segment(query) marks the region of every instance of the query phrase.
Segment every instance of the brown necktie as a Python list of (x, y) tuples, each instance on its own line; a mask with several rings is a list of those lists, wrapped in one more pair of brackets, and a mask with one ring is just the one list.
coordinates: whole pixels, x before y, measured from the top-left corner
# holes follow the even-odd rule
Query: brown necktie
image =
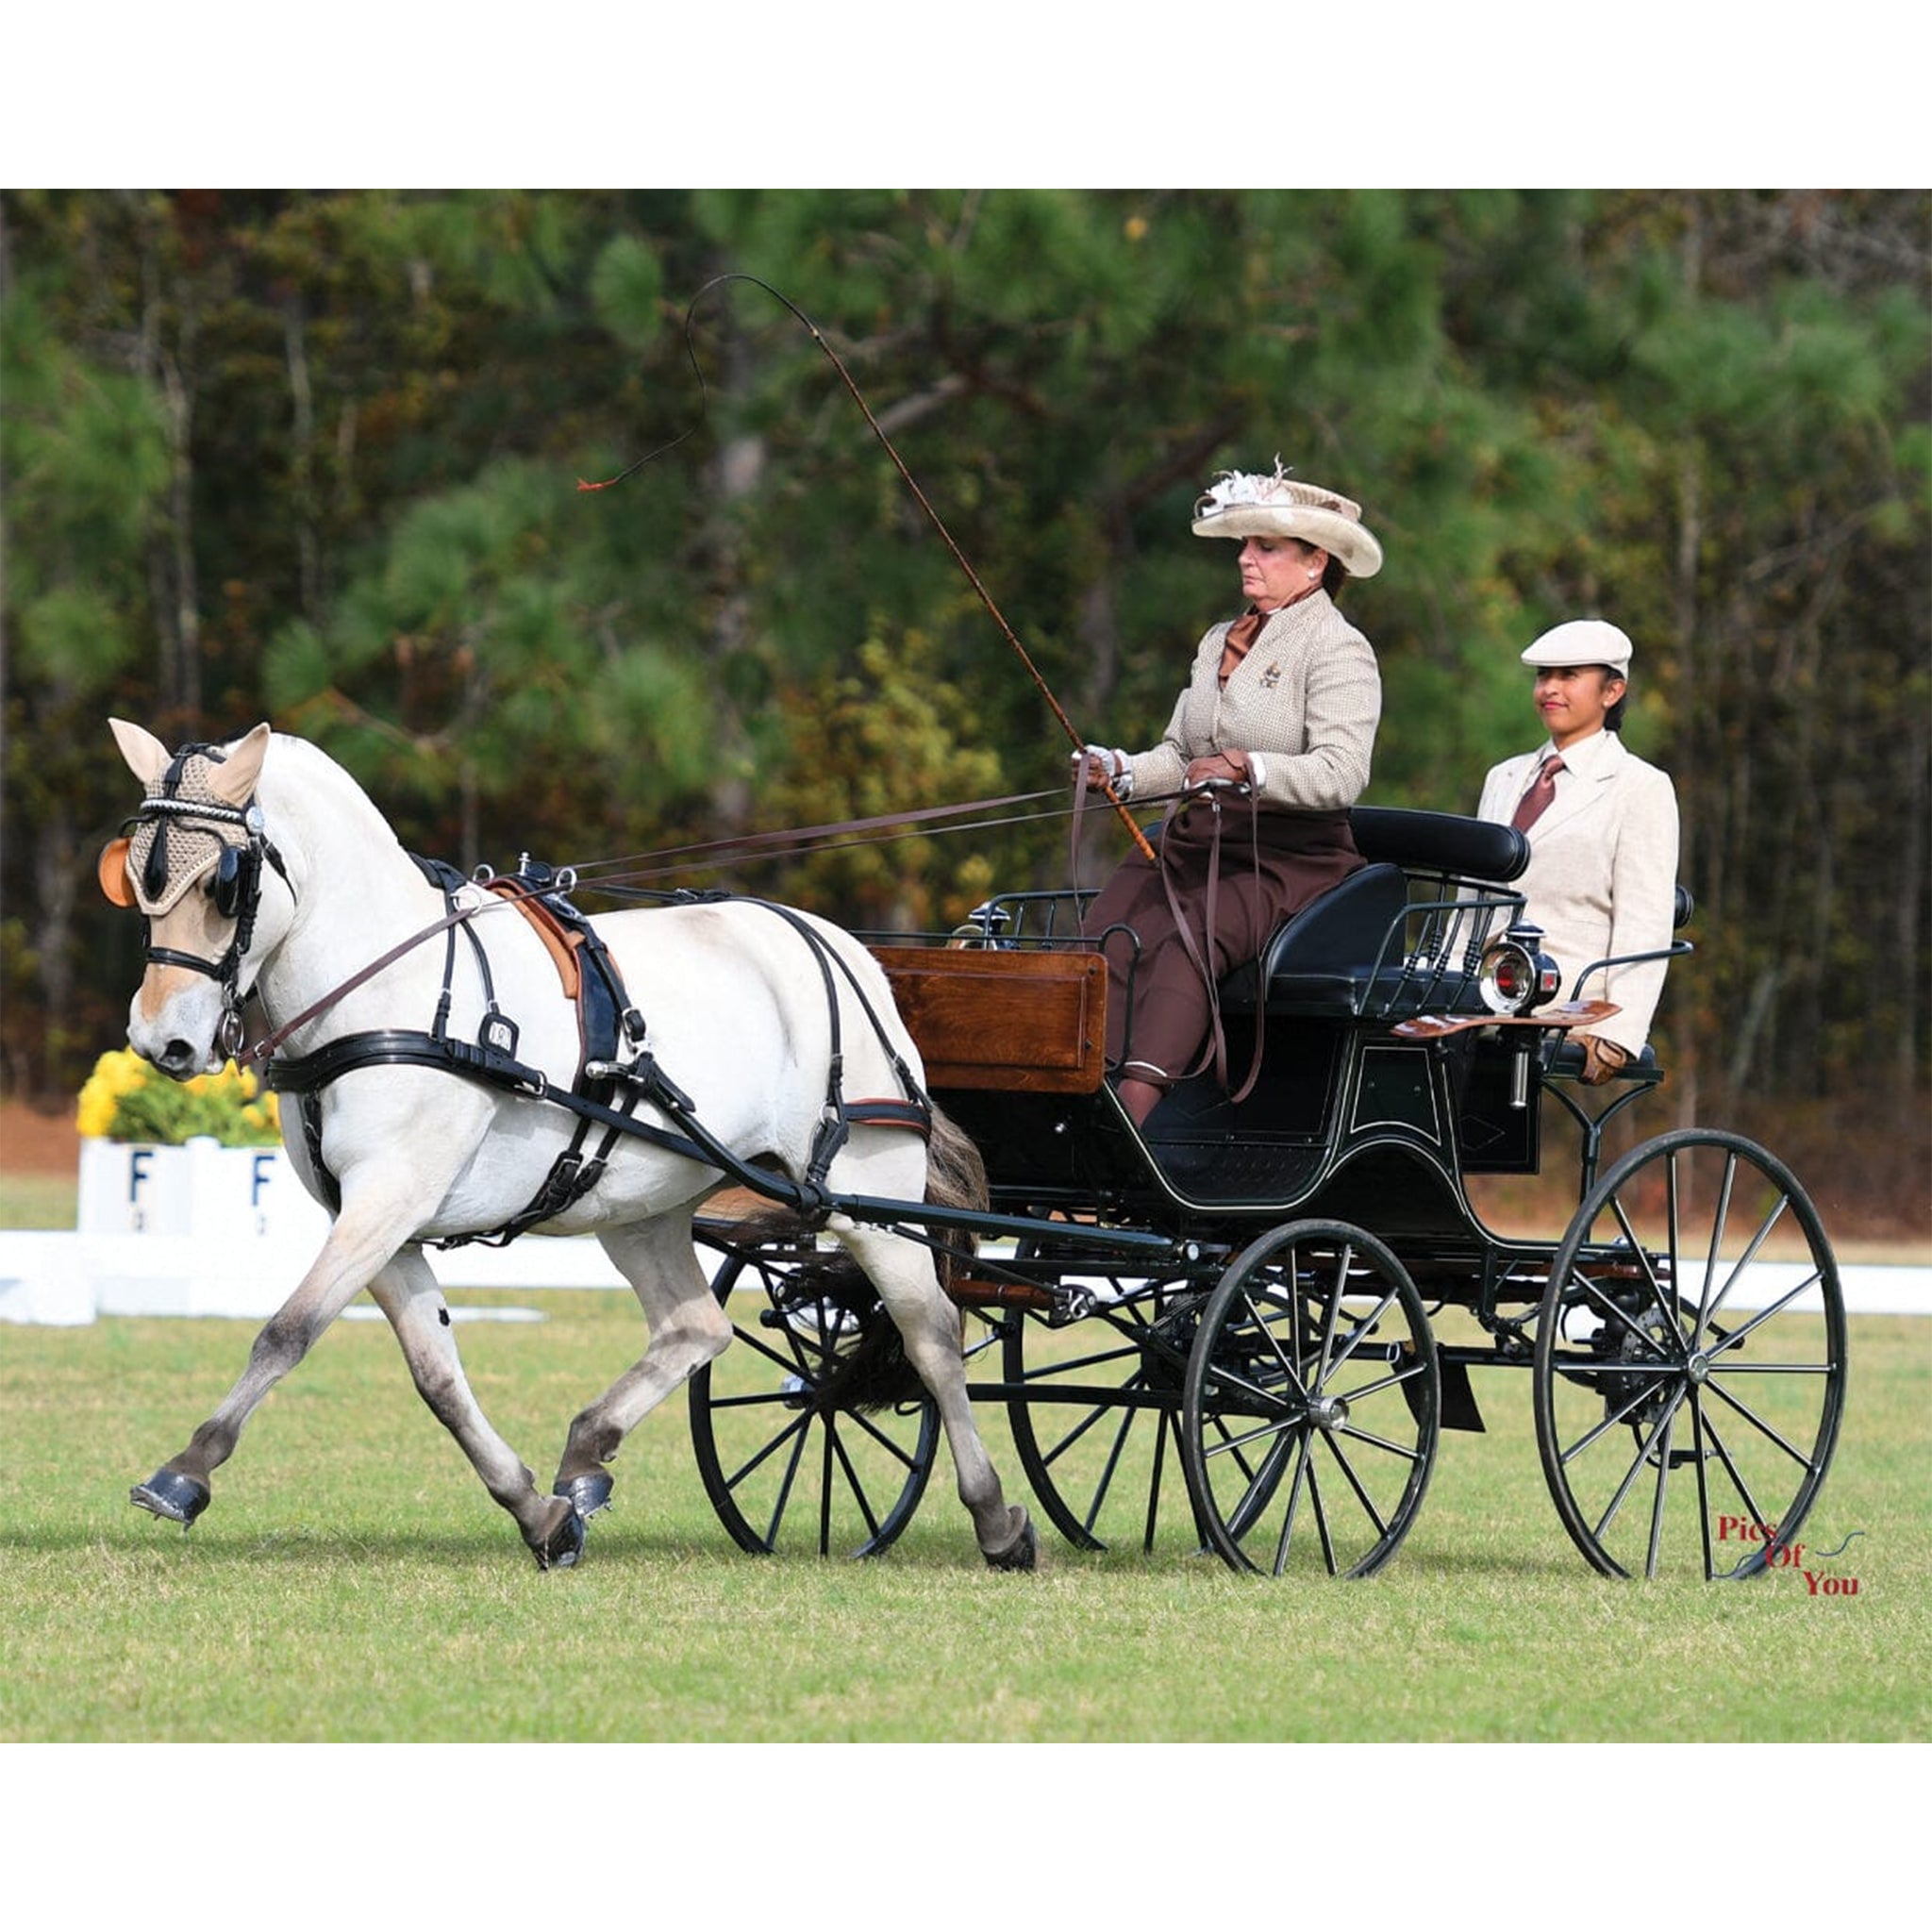
[(1522, 797), (1511, 821), (1512, 827), (1526, 833), (1547, 808), (1555, 794), (1557, 774), (1565, 768), (1560, 756), (1552, 756), (1541, 767), (1532, 784)]

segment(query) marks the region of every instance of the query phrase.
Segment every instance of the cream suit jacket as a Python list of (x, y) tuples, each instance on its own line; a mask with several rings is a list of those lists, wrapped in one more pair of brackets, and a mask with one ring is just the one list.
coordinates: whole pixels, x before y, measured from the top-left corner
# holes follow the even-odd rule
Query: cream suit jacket
[(1380, 679), (1373, 648), (1320, 590), (1271, 615), (1224, 689), (1218, 672), (1231, 620), (1212, 626), (1198, 643), (1188, 685), (1180, 693), (1161, 743), (1128, 759), (1133, 796), (1141, 801), (1177, 791), (1191, 759), (1229, 749), (1262, 754), (1265, 774), (1258, 794), (1264, 805), (1289, 810), (1331, 811), (1354, 805), (1368, 783), (1381, 705)]
[[(1567, 750), (1553, 801), (1528, 833), (1533, 855), (1527, 870), (1511, 888), (1525, 894), (1528, 917), (1544, 929), (1546, 949), (1561, 967), (1563, 998), (1609, 999), (1621, 1011), (1590, 1030), (1637, 1055), (1644, 1045), (1666, 973), (1666, 962), (1612, 968), (1579, 988), (1575, 976), (1587, 966), (1605, 958), (1662, 949), (1672, 943), (1680, 825), (1674, 787), (1668, 774), (1627, 752), (1617, 734), (1601, 730)], [(1541, 749), (1494, 766), (1485, 781), (1477, 816), (1507, 824), (1543, 758), (1555, 749), (1547, 741)]]

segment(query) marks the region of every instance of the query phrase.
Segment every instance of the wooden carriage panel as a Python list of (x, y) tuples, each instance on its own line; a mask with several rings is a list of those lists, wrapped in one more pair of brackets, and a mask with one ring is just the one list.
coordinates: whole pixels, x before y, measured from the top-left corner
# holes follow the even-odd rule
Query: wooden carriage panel
[(921, 1052), (929, 1087), (1053, 1093), (1084, 1093), (1097, 1091), (1104, 1075), (1106, 962), (1094, 952), (879, 947), (874, 953), (889, 975), (895, 1001)]

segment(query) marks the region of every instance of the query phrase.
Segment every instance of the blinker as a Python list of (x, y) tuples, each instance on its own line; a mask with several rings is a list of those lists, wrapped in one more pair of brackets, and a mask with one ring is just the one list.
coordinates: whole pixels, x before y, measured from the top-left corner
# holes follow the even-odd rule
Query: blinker
[(125, 836), (111, 841), (103, 848), (97, 862), (97, 880), (107, 899), (118, 908), (133, 908), (137, 903), (129, 871), (130, 839)]
[(225, 843), (218, 858), (209, 890), (217, 913), (225, 919), (234, 919), (239, 909), (243, 853), (241, 849)]

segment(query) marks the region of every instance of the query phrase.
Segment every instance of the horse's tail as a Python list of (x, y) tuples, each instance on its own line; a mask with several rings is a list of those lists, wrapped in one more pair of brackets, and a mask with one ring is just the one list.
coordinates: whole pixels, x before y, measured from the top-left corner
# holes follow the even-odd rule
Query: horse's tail
[[(935, 1105), (932, 1108), (928, 1143), (925, 1201), (929, 1204), (984, 1213), (991, 1198), (983, 1158), (974, 1141)], [(975, 1247), (974, 1238), (969, 1230), (953, 1230), (940, 1233), (934, 1255), (942, 1289), (970, 1262)]]

